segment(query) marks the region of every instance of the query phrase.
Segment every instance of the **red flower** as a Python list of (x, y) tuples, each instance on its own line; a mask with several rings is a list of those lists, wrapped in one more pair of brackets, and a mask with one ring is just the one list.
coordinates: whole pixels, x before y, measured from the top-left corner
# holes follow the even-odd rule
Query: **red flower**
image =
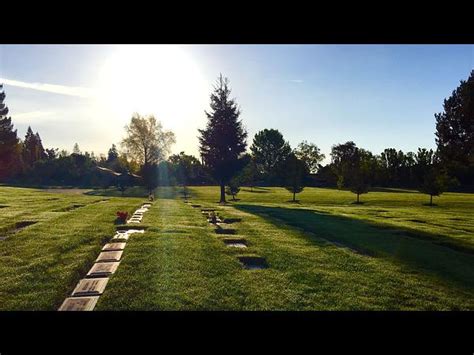
[(122, 220), (126, 220), (128, 216), (128, 212), (124, 211), (117, 211), (116, 215), (117, 215), (118, 218)]

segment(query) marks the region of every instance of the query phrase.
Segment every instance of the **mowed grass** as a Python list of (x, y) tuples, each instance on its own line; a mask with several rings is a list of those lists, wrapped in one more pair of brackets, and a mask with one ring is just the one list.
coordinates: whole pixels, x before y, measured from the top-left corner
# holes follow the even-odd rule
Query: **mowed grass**
[[(171, 199), (168, 188), (167, 199), (158, 199), (144, 220), (151, 226), (143, 235), (133, 235), (126, 248), (122, 263), (98, 303), (97, 310), (457, 310), (474, 309), (473, 254), (458, 251), (448, 246), (437, 244), (438, 240), (416, 234), (425, 232), (419, 225), (408, 226), (412, 234), (399, 234), (406, 225), (400, 222), (394, 230), (380, 227), (376, 218), (370, 212), (379, 209), (389, 210), (401, 219), (412, 209), (418, 209), (417, 218), (423, 218), (422, 208), (442, 214), (441, 205), (432, 209), (421, 205), (426, 199), (410, 192), (373, 193), (364, 206), (353, 206), (351, 194), (334, 190), (308, 189), (300, 196), (301, 204), (288, 204), (289, 195), (285, 190), (274, 188), (239, 194), (240, 201), (224, 206), (216, 205), (218, 189), (214, 187), (193, 187), (192, 202), (216, 209), (225, 218), (240, 218), (242, 222), (237, 222), (224, 226), (236, 230), (236, 235), (218, 235), (201, 214), (201, 208), (193, 208), (179, 199)], [(448, 213), (469, 217), (473, 201), (470, 195), (460, 195), (460, 203), (452, 193), (443, 202)], [(263, 270), (244, 270), (236, 257), (243, 255), (251, 255), (265, 257), (270, 267)], [(221, 239), (226, 237), (245, 237), (250, 247), (245, 250), (227, 248)], [(435, 234), (458, 241), (460, 236), (453, 237), (443, 231), (436, 230)], [(467, 233), (463, 237), (469, 243), (472, 236)], [(403, 204), (403, 197), (414, 197)], [(361, 209), (357, 220), (355, 207)], [(390, 195), (396, 198), (391, 206)], [(427, 214), (427, 221), (433, 217)]]
[[(46, 190), (0, 187), (0, 205), (6, 207), (0, 208), (0, 237), (4, 236), (8, 237), (0, 242), (0, 310), (56, 310), (71, 291), (79, 279), (83, 277), (93, 263), (105, 241), (114, 235), (115, 228), (114, 223), (116, 210), (127, 210), (131, 212), (138, 207), (143, 199), (133, 198), (123, 199), (85, 196), (80, 189), (60, 190)], [(24, 221), (37, 222), (15, 232), (16, 227)]]
[[(426, 196), (410, 191), (372, 192), (363, 196), (364, 205), (353, 205), (354, 195), (345, 191), (309, 188), (299, 195), (299, 203), (290, 203), (290, 194), (284, 189), (274, 188), (244, 189), (238, 196), (240, 200), (221, 207), (218, 203), (218, 187), (191, 187), (192, 203), (214, 208), (224, 217), (242, 220), (222, 227), (235, 230), (235, 235), (218, 234), (201, 213), (201, 209), (184, 203), (174, 188), (162, 188), (157, 191), (159, 196), (144, 217), (143, 224), (147, 229), (144, 234), (133, 234), (127, 244), (118, 270), (110, 279), (104, 294), (100, 298), (95, 310), (474, 310), (473, 210), (474, 196), (467, 194), (447, 194), (435, 199), (436, 207), (423, 206), (428, 200)], [(14, 222), (27, 219), (40, 221), (0, 241), (0, 272), (5, 281), (0, 284), (0, 309), (55, 310), (92, 265), (102, 246), (113, 235), (115, 211), (121, 209), (131, 212), (143, 202), (143, 197), (116, 197), (116, 192), (92, 191), (89, 195), (58, 193), (37, 190), (0, 187), (0, 205), (10, 206), (0, 209), (1, 227), (10, 228)], [(236, 257), (245, 255), (265, 257), (270, 268), (262, 270), (244, 270)], [(245, 238), (248, 244), (247, 250), (225, 247), (224, 237)], [(64, 212), (52, 212), (75, 204), (86, 205)], [(140, 189), (133, 189), (130, 195), (140, 196)], [(5, 212), (10, 214), (10, 218), (4, 218)]]

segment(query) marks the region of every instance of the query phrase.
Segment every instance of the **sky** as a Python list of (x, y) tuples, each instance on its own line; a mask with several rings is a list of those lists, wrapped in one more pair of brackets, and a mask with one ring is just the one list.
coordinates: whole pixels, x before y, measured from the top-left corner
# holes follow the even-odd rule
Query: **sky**
[(44, 146), (70, 150), (77, 141), (81, 150), (105, 155), (113, 143), (118, 145), (124, 136), (124, 128), (135, 111), (143, 115), (152, 114), (176, 135), (176, 143), (172, 148), (173, 154), (181, 151), (198, 156), (198, 128), (205, 128), (206, 118), (204, 111), (209, 109), (209, 96), (219, 73), (229, 78), (233, 96), (242, 109), (241, 118), (247, 130), (249, 147), (256, 132), (265, 128), (278, 129), (294, 148), (303, 140), (316, 144), (326, 156), (325, 163), (329, 162), (331, 146), (351, 140), (359, 146), (377, 154), (387, 147), (416, 152), (418, 147), (435, 148), (435, 113), (442, 111), (443, 100), (474, 70), (474, 45), (165, 45), (0, 45), (0, 83), (3, 83), (10, 115), (20, 137), (24, 137), (28, 126), (40, 134)]

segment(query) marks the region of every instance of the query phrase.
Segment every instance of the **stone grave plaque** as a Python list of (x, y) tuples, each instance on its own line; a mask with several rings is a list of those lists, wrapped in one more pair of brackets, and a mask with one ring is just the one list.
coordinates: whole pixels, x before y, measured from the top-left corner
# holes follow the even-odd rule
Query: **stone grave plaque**
[(114, 243), (107, 243), (102, 249), (102, 251), (115, 251), (122, 250), (125, 248), (126, 244), (127, 243), (121, 242), (118, 242)]
[(97, 256), (96, 262), (102, 262), (119, 261), (122, 255), (123, 251), (107, 251), (105, 252), (101, 252), (98, 257)]
[(112, 241), (116, 242), (117, 241), (121, 240), (125, 240), (125, 241), (129, 239), (129, 234), (127, 233), (117, 233), (112, 239)]
[(253, 256), (242, 256), (237, 258), (239, 259), (239, 260), (243, 265), (245, 269), (264, 269), (269, 267), (267, 262), (265, 258), (261, 257)]
[(92, 267), (87, 274), (87, 277), (106, 277), (115, 272), (117, 268), (120, 263), (118, 262), (103, 262), (99, 263), (95, 263)]
[(129, 234), (138, 233), (144, 233), (144, 229), (131, 229), (127, 230), (128, 235)]
[(92, 311), (97, 303), (99, 296), (93, 296), (91, 297), (70, 297), (65, 300), (59, 309), (59, 311)]
[(73, 292), (71, 296), (97, 296), (102, 294), (109, 279), (107, 278), (96, 278), (94, 279), (84, 279), (80, 280)]

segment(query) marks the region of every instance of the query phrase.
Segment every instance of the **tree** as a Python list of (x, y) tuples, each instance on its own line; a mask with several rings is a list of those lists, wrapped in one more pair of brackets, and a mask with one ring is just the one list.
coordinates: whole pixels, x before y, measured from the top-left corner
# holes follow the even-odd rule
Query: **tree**
[(79, 147), (78, 143), (75, 143), (74, 145), (72, 154), (81, 155), (81, 151)]
[(155, 163), (149, 163), (151, 164), (143, 165), (140, 172), (142, 177), (144, 186), (148, 191), (150, 195), (157, 186), (158, 186), (159, 182), (159, 174), (158, 165)]
[(285, 161), (291, 153), (291, 148), (288, 142), (283, 139), (283, 135), (276, 129), (264, 129), (264, 130), (257, 132), (253, 139), (253, 143), (250, 149), (257, 165), (259, 173), (263, 175), (271, 183), (277, 183), (280, 165), (285, 162)]
[(430, 195), (430, 206), (434, 205), (432, 202), (433, 196), (440, 196), (447, 188), (451, 182), (450, 179), (444, 170), (443, 170), (438, 166), (434, 165), (429, 169), (428, 169), (424, 177), (424, 181), (420, 188), (420, 192)]
[(136, 160), (142, 165), (157, 164), (166, 158), (169, 153), (171, 145), (175, 143), (175, 136), (173, 132), (163, 130), (162, 124), (153, 116), (142, 117), (136, 112), (132, 117), (129, 125), (125, 126), (126, 134), (128, 136), (121, 141), (122, 146), (126, 148), (129, 155)]
[(342, 189), (347, 179), (350, 172), (354, 165), (357, 160), (357, 148), (355, 143), (351, 141), (341, 144), (333, 145), (331, 151), (331, 165), (334, 173), (337, 177), (337, 185), (339, 189)]
[(150, 192), (158, 185), (159, 173), (157, 166), (166, 158), (169, 153), (171, 145), (175, 143), (175, 136), (173, 132), (163, 130), (162, 124), (153, 116), (142, 117), (136, 112), (132, 117), (129, 125), (125, 126), (127, 136), (121, 142), (122, 146), (126, 148), (129, 156), (141, 164), (141, 171), (144, 183)]
[(23, 144), (23, 148), (22, 153), (23, 157), (23, 161), (28, 168), (31, 168), (35, 162), (46, 158), (47, 156), (45, 151), (43, 147), (41, 139), (38, 133), (34, 134), (31, 128), (32, 127), (28, 127)]
[(325, 155), (321, 153), (319, 148), (313, 143), (309, 143), (306, 141), (302, 141), (294, 151), (296, 157), (301, 160), (305, 162), (307, 166), (310, 173), (315, 173), (319, 170), (321, 161), (325, 160)]
[(236, 201), (235, 197), (240, 191), (240, 184), (239, 179), (234, 178), (229, 182), (227, 187), (226, 188), (226, 194), (232, 196), (232, 200)]
[(183, 187), (183, 194), (185, 201), (188, 195), (188, 191), (187, 187), (192, 179), (196, 178), (198, 171), (200, 167), (200, 163), (195, 157), (191, 155), (187, 155), (183, 152), (178, 153), (180, 154), (175, 154), (169, 157), (169, 161), (174, 165), (174, 171), (177, 183)]
[(210, 112), (205, 111), (208, 121), (205, 129), (199, 130), (200, 151), (204, 166), (208, 168), (210, 172), (220, 185), (220, 203), (225, 203), (225, 186), (242, 168), (241, 156), (245, 151), (247, 145), (246, 141), (247, 133), (243, 127), (242, 122), (239, 118), (241, 112), (235, 100), (230, 98), (231, 91), (229, 87), (229, 82), (227, 78), (223, 78), (221, 73), (217, 82), (211, 95)]
[(297, 158), (295, 154), (291, 153), (285, 160), (282, 165), (284, 166), (285, 178), (284, 180), (286, 189), (293, 194), (293, 202), (296, 202), (296, 194), (302, 192), (304, 188), (307, 176), (309, 173), (308, 167), (304, 161)]
[(351, 165), (351, 170), (348, 176), (347, 181), (350, 191), (357, 195), (356, 203), (359, 204), (360, 202), (360, 195), (363, 194), (368, 193), (371, 185), (373, 166), (375, 162), (375, 157), (368, 151), (363, 149), (357, 148), (353, 157), (353, 161)]
[(115, 145), (116, 144), (112, 144), (112, 146), (108, 151), (107, 159), (107, 163), (113, 163), (117, 161), (119, 156), (119, 154)]
[(472, 184), (474, 177), (474, 73), (474, 69), (466, 81), (461, 80), (460, 85), (454, 90), (449, 98), (444, 100), (443, 108), (443, 112), (435, 114), (436, 122), (436, 140), (438, 153), (442, 164), (448, 171), (458, 178), (460, 182), (467, 184)]
[(397, 151), (396, 149), (392, 148), (386, 148), (381, 154), (381, 160), (382, 166), (386, 173), (386, 182), (393, 186), (399, 186), (400, 182), (400, 177), (402, 169), (405, 163), (405, 155), (401, 150)]
[(415, 161), (414, 171), (414, 175), (416, 180), (417, 186), (420, 186), (423, 182), (429, 171), (432, 167), (437, 161), (435, 153), (432, 149), (428, 150), (425, 148), (418, 148), (418, 150), (414, 157)]
[(6, 116), (9, 111), (7, 106), (3, 103), (5, 98), (5, 94), (3, 90), (3, 85), (0, 84), (0, 181), (5, 180), (15, 174), (19, 170), (20, 164), (20, 142), (17, 135), (17, 131), (11, 122), (11, 118)]
[(247, 158), (247, 162), (242, 171), (240, 175), (239, 179), (243, 185), (246, 185), (250, 187), (251, 191), (253, 191), (253, 187), (255, 187), (258, 181), (259, 177), (259, 175), (257, 165), (254, 157), (247, 155), (246, 160)]

